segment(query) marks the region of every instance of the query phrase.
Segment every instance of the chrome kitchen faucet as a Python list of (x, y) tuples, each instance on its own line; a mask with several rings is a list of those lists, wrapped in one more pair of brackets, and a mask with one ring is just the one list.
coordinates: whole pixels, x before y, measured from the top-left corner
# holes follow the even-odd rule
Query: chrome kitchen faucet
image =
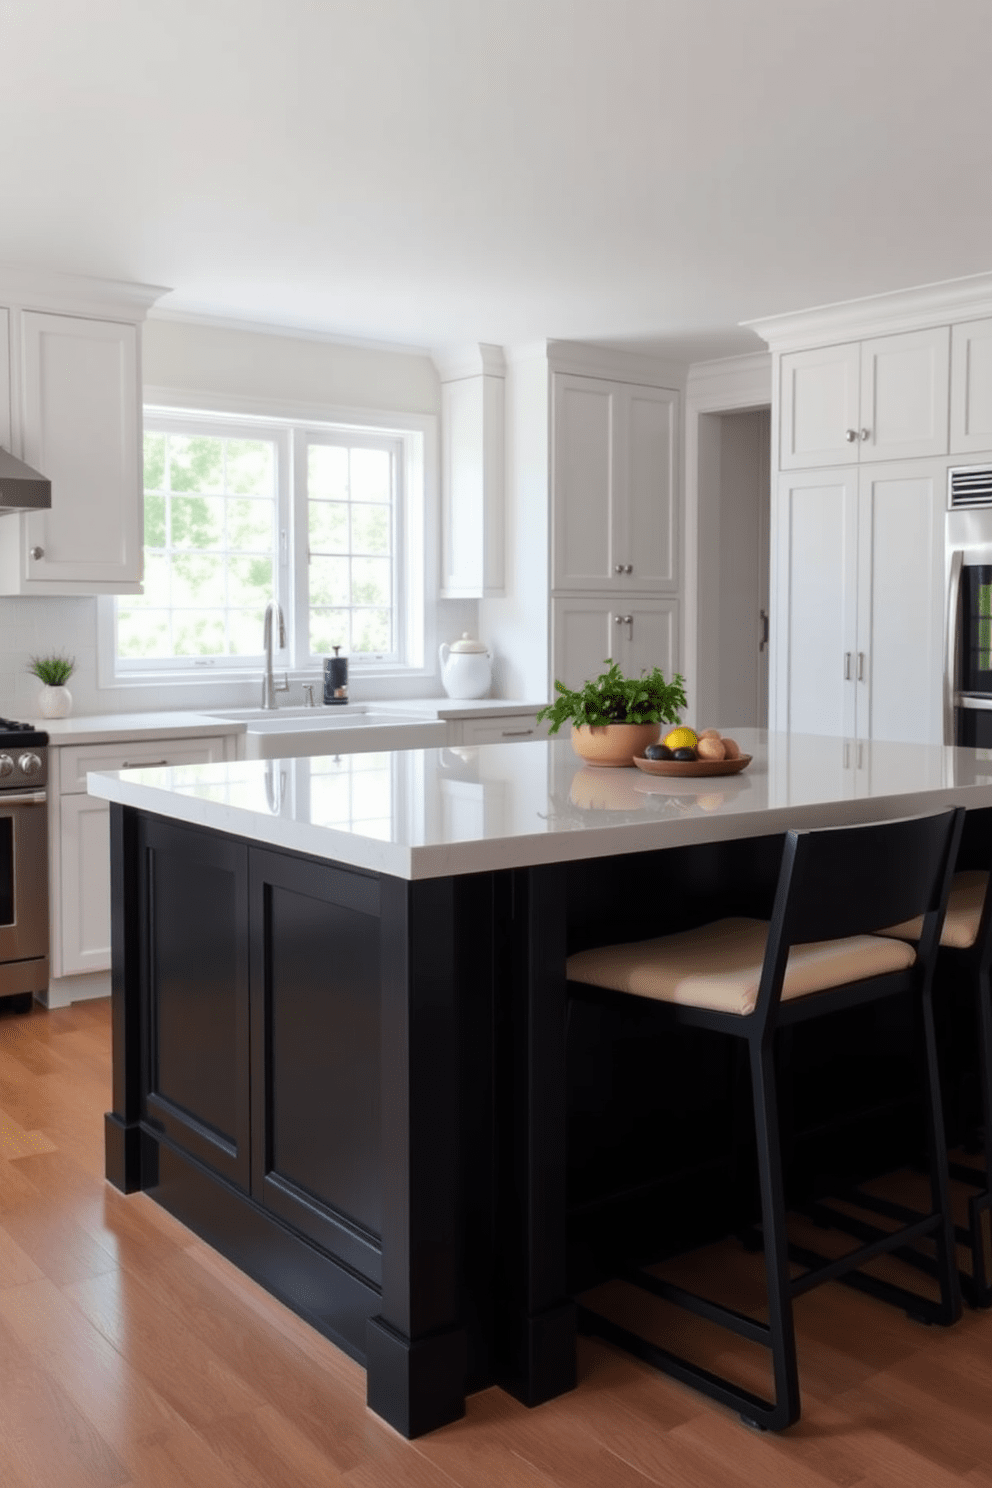
[(278, 621), (278, 644), (281, 649), (286, 643), (284, 618), (280, 606), (273, 600), (266, 607), (263, 626), (263, 646), (265, 654), (265, 669), (262, 681), (262, 695), (261, 706), (266, 709), (275, 710), (277, 706), (276, 693), (289, 691), (288, 677), (285, 672), (282, 684), (276, 684), (273, 673), (273, 617)]

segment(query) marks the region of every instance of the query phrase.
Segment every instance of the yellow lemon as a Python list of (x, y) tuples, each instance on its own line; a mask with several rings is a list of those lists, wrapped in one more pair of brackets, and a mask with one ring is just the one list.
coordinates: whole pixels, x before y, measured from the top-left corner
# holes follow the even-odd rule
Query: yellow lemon
[(698, 736), (693, 730), (687, 727), (677, 727), (669, 732), (665, 737), (663, 742), (669, 749), (688, 748), (695, 748), (698, 741)]

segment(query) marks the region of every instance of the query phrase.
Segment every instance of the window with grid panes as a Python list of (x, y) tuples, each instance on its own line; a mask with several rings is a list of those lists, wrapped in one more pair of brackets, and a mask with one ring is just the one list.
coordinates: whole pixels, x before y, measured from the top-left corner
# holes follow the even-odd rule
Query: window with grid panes
[(307, 566), (309, 649), (311, 656), (328, 655), (336, 645), (346, 655), (387, 660), (398, 655), (396, 577), (398, 485), (402, 464), (401, 442), (385, 437), (308, 434), (305, 441), (308, 562)]
[[(146, 410), (144, 449), (144, 594), (113, 600), (113, 664), (117, 676), (190, 672), (193, 668), (252, 669), (261, 664), (264, 610), (271, 599), (282, 605), (288, 641), (279, 663), (307, 673), (337, 647), (360, 666), (409, 666), (411, 639), (403, 604), (411, 555), (403, 553), (405, 482), (417, 436), (404, 433), (203, 414), (195, 411)], [(422, 538), (414, 541), (413, 551), (422, 553)]]
[(187, 662), (257, 660), (261, 655), (264, 606), (275, 596), (278, 520), (277, 439), (193, 426), (189, 429), (148, 427), (144, 437), (144, 594), (118, 599), (116, 623), (116, 648), (119, 662), (155, 666)]

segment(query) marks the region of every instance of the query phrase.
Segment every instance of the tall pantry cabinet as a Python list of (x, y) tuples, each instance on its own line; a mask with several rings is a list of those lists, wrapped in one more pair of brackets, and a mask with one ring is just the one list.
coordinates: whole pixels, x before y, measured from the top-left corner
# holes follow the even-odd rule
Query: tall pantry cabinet
[(992, 459), (992, 275), (978, 277), (752, 324), (773, 352), (773, 494), (772, 499), (770, 728), (837, 735), (849, 740), (942, 741), (945, 608), (944, 522), (949, 468)]
[(614, 659), (629, 676), (659, 666), (669, 679), (680, 664), (677, 525), (679, 391), (642, 382), (557, 371), (551, 377), (551, 618), (552, 677), (576, 689)]

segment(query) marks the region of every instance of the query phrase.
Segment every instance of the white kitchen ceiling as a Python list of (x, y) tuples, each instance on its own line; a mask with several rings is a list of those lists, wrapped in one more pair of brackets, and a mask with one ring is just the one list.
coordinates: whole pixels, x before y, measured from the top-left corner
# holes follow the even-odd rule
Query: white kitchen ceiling
[(481, 340), (509, 345), (544, 337), (608, 341), (700, 359), (759, 347), (740, 320), (992, 270), (992, 0), (0, 0), (0, 128), (0, 261), (172, 285), (166, 308), (430, 348)]

